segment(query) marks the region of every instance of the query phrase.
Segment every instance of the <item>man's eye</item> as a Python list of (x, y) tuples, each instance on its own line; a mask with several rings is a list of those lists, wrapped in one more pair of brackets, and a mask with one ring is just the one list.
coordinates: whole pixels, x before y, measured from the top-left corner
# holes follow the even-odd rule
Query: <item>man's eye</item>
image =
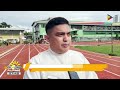
[(67, 33), (68, 36), (72, 35), (70, 34), (72, 33)]
[(59, 36), (63, 36), (65, 34), (63, 33), (59, 33), (55, 35)]
[(56, 35), (59, 36), (63, 36), (63, 34), (58, 34), (60, 35)]

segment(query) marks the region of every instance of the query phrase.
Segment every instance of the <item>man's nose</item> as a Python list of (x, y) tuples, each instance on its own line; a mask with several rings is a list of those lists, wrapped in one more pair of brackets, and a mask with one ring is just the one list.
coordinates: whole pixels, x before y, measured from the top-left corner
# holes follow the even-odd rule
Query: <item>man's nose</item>
[(64, 35), (63, 40), (65, 42), (67, 42), (69, 38), (69, 36), (68, 35)]

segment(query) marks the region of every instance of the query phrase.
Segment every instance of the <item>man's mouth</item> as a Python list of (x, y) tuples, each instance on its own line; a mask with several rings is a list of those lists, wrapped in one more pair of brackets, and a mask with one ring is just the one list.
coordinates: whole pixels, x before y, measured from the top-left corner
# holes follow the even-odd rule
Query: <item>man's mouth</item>
[(62, 47), (67, 48), (69, 45), (70, 44), (62, 44)]

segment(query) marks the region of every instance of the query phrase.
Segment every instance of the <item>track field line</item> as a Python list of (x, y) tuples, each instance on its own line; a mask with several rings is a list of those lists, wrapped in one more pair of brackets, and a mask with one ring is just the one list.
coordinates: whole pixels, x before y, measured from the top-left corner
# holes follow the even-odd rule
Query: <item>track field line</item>
[(120, 77), (120, 75), (117, 74), (107, 70), (104, 70), (104, 71), (112, 74), (116, 76)]
[[(91, 59), (95, 61), (101, 62), (107, 64), (112, 65), (110, 66), (120, 67), (120, 66), (119, 66), (112, 64), (101, 61), (91, 58), (87, 57), (85, 58)], [(103, 70), (117, 76), (120, 76), (120, 75), (117, 74), (107, 70)]]
[(14, 47), (1, 54), (0, 53), (0, 57), (10, 52), (20, 46), (21, 45), (18, 45)]
[[(11, 62), (13, 62), (20, 53), (25, 46), (25, 44), (22, 48), (14, 58)], [(1, 73), (0, 78), (1, 78), (4, 73), (5, 73), (6, 69)], [(9, 65), (10, 65), (10, 64), (9, 63)]]
[(120, 66), (119, 66), (109, 63), (103, 61), (97, 60), (93, 58), (88, 57), (87, 55), (86, 58), (93, 59), (91, 60), (97, 61), (108, 64), (112, 66), (119, 67), (120, 67)]
[(33, 45), (35, 49), (36, 49), (39, 54), (41, 52), (35, 47), (37, 46)]
[[(16, 51), (15, 49), (13, 52), (13, 50), (9, 52), (0, 57), (0, 59), (6, 56), (11, 53)], [(20, 46), (19, 45), (19, 47), (20, 47)]]
[(95, 56), (97, 59), (97, 57), (109, 60), (117, 62), (120, 62), (120, 61), (113, 59), (107, 58), (105, 58), (109, 56), (103, 57), (105, 56), (101, 57), (103, 56), (99, 56), (92, 54), (86, 52), (82, 52), (85, 53), (87, 55)]

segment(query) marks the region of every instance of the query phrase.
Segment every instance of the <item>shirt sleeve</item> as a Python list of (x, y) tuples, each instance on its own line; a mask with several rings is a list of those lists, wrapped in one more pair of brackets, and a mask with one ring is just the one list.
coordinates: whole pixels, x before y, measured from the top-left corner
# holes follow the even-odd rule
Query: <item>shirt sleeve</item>
[(41, 77), (40, 72), (31, 72), (28, 70), (24, 72), (23, 80), (24, 79), (41, 79)]
[(98, 78), (97, 74), (93, 71), (89, 71), (87, 72), (86, 73), (86, 79), (98, 79)]
[[(23, 77), (23, 79), (41, 79), (41, 73), (39, 72), (30, 72), (29, 68), (28, 70), (25, 71)], [(35, 57), (31, 58), (31, 60), (29, 62), (32, 64), (36, 64), (35, 59)]]

